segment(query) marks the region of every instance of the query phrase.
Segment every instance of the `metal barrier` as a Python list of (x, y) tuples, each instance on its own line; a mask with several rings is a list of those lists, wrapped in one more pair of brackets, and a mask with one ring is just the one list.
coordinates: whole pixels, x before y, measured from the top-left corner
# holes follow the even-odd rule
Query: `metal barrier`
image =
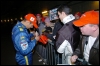
[(46, 47), (46, 56), (47, 60), (46, 64), (49, 65), (56, 65), (60, 63), (59, 60), (62, 61), (62, 59), (59, 59), (59, 52), (58, 54), (54, 46), (54, 44), (50, 41), (48, 41), (48, 43)]
[[(46, 64), (47, 65), (54, 65), (61, 64), (62, 61), (61, 56), (62, 58), (62, 54), (59, 54), (56, 50), (54, 46), (54, 42), (53, 44), (51, 41), (47, 41), (49, 42), (45, 45), (45, 51), (44, 53), (43, 47), (40, 47), (44, 45), (38, 45), (37, 50), (38, 54), (43, 58), (41, 59), (47, 59), (45, 61), (43, 60)], [(43, 56), (47, 56), (45, 58)], [(44, 54), (45, 55), (43, 55), (43, 54)]]

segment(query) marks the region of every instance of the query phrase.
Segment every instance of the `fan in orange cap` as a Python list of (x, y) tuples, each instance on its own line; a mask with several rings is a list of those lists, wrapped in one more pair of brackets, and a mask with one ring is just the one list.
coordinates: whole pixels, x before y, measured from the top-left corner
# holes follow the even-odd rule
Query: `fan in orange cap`
[(36, 21), (37, 23), (36, 18), (33, 14), (27, 14), (26, 16), (25, 14), (25, 19), (28, 20), (34, 24), (32, 25), (36, 28), (38, 28)]
[(41, 17), (41, 21), (44, 22), (45, 18), (45, 16), (44, 18), (41, 14), (37, 14), (35, 15)]

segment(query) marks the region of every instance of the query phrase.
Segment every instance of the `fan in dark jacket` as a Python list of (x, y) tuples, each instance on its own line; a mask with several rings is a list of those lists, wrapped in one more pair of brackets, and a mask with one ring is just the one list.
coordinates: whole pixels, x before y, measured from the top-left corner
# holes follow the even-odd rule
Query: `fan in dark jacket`
[(75, 21), (76, 22), (73, 22), (74, 25), (80, 28), (81, 31), (84, 36), (79, 46), (79, 48), (77, 48), (73, 54), (72, 58), (71, 56), (71, 61), (72, 63), (76, 62), (76, 58), (79, 62), (81, 60), (78, 59), (82, 58), (80, 59), (84, 61), (81, 61), (80, 64), (85, 65), (99, 65), (99, 13), (96, 11), (91, 10), (93, 11), (88, 11), (83, 14), (80, 19)]

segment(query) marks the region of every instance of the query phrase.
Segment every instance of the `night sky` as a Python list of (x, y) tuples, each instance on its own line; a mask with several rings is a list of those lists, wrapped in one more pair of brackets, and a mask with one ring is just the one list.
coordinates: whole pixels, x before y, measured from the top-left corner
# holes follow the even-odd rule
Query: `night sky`
[(34, 13), (35, 14), (40, 13), (44, 10), (49, 10), (53, 8), (57, 7), (61, 4), (70, 2), (68, 1), (1, 1), (1, 19), (4, 18), (2, 19), (7, 18), (18, 17), (23, 16), (28, 13)]

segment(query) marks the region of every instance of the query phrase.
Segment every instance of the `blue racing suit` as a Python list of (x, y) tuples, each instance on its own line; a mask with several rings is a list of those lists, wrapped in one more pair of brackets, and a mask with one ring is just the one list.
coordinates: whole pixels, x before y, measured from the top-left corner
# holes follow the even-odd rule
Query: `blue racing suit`
[(33, 59), (33, 55), (32, 51), (36, 44), (36, 39), (32, 40), (31, 41), (32, 34), (29, 34), (25, 26), (20, 22), (18, 22), (14, 27), (12, 30), (12, 39), (16, 52), (16, 57), (15, 57), (18, 64), (21, 65), (32, 65)]

